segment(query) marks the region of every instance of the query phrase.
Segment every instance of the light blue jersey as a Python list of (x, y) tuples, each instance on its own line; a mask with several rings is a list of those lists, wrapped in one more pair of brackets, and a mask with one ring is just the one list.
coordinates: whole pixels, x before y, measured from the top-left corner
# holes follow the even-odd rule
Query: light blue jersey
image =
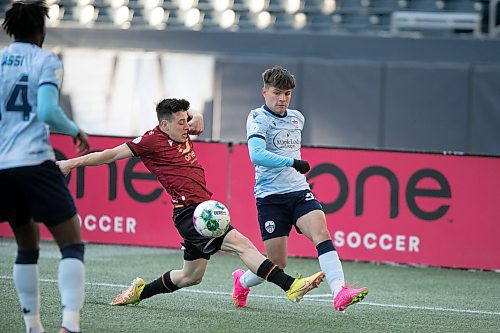
[[(269, 164), (282, 165), (287, 162), (285, 160), (301, 159), (300, 149), (301, 147), (301, 134), (305, 121), (304, 117), (299, 111), (289, 109), (281, 116), (276, 114), (269, 110), (265, 105), (251, 111), (247, 119), (247, 140), (259, 138), (265, 141), (266, 145), (266, 151), (284, 158), (281, 163), (277, 160)], [(255, 182), (254, 194), (256, 198), (262, 198), (272, 194), (280, 194), (310, 189), (305, 176), (290, 166), (266, 166), (255, 164)]]
[(40, 86), (46, 84), (51, 84), (59, 89), (61, 84), (63, 71), (62, 64), (58, 57), (54, 54), (43, 50), (39, 47), (30, 43), (15, 42), (0, 51), (1, 66), (0, 81), (0, 169), (24, 166), (37, 165), (47, 160), (55, 160), (54, 152), (49, 142), (49, 129), (47, 124), (40, 120), (37, 114), (37, 93)]

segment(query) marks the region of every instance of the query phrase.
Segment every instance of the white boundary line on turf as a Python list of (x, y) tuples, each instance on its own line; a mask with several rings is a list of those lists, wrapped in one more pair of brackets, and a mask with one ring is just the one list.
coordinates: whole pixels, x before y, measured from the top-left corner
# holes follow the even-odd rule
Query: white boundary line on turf
[[(493, 315), (500, 316), (500, 312), (476, 310), (457, 309), (436, 307), (414, 306), (408, 305), (386, 304), (368, 302), (365, 301), (358, 304), (360, 305), (381, 307), (424, 310), (446, 312)], [(223, 296), (231, 296), (231, 293), (200, 290), (189, 288), (179, 290), (179, 292), (216, 295)], [(306, 295), (304, 299), (314, 302), (323, 302), (330, 303), (332, 302), (330, 294), (323, 294), (319, 295)], [(89, 282), (84, 283), (89, 286), (111, 287), (116, 288), (127, 288), (129, 285), (107, 283)], [(262, 295), (250, 294), (251, 298), (263, 298), (278, 299), (285, 298), (278, 296)], [(57, 283), (57, 280), (51, 279), (40, 279), (40, 282), (53, 283)], [(0, 280), (14, 280), (11, 276), (0, 275)], [(327, 299), (318, 299), (320, 298), (329, 298)]]

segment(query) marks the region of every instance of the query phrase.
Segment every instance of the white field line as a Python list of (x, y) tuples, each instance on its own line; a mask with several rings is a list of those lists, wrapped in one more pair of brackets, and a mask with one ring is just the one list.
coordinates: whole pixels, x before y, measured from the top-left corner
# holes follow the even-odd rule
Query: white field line
[[(364, 301), (358, 305), (393, 308), (424, 310), (442, 312), (450, 312), (474, 314), (482, 314), (500, 316), (500, 312), (476, 310), (459, 309), (435, 307), (416, 306), (393, 304), (384, 304)], [(222, 296), (231, 296), (231, 293), (225, 292), (210, 291), (193, 289), (194, 288), (187, 288), (177, 291), (180, 292)], [(330, 294), (323, 294), (319, 295), (306, 295), (304, 299), (308, 301), (327, 303), (331, 304), (332, 302)], [(86, 282), (86, 286), (93, 286), (117, 288), (127, 288), (129, 285), (107, 283), (91, 282)], [(285, 297), (265, 295), (251, 294), (249, 296), (253, 298), (284, 299)], [(51, 279), (40, 279), (41, 282), (48, 283), (57, 283), (57, 280)], [(12, 280), (12, 276), (6, 276), (0, 275), (0, 280)]]

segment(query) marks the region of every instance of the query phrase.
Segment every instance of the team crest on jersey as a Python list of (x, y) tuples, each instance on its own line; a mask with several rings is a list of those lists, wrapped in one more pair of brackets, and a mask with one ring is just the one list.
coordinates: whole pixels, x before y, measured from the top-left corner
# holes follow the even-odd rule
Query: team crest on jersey
[(177, 148), (178, 152), (182, 154), (183, 155), (189, 153), (191, 151), (191, 147), (189, 141), (186, 141), (185, 144), (186, 144), (185, 148), (182, 148), (182, 146), (180, 143), (179, 146)]
[(275, 229), (276, 226), (275, 225), (274, 221), (266, 221), (265, 224), (265, 230), (269, 233), (273, 233)]
[(168, 142), (170, 146), (171, 148), (173, 143), (173, 142), (170, 138), (168, 141)]
[(295, 117), (291, 117), (290, 120), (292, 124), (296, 127), (299, 127), (300, 125), (299, 120)]
[(140, 136), (138, 137), (131, 141), (136, 144), (137, 144), (142, 140), (142, 136)]

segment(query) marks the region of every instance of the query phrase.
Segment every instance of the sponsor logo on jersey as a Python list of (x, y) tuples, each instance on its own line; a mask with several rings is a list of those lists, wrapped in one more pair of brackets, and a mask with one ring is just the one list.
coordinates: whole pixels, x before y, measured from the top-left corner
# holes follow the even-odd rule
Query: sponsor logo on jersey
[(296, 151), (300, 149), (301, 143), (301, 132), (298, 130), (282, 130), (277, 133), (273, 139), (273, 143), (276, 148), (291, 151)]
[(140, 136), (138, 137), (131, 141), (136, 144), (137, 144), (142, 140), (142, 136)]

